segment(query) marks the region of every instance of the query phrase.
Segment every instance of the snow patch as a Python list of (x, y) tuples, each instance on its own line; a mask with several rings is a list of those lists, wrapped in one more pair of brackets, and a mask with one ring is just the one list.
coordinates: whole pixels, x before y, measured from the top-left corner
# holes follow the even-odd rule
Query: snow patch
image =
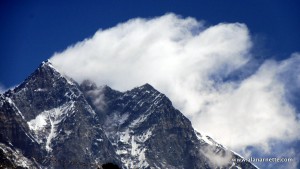
[(118, 155), (127, 154), (127, 150), (117, 150), (116, 152)]
[(45, 146), (47, 151), (52, 151), (52, 148), (50, 147), (51, 141), (56, 135), (56, 131), (54, 130), (56, 130), (53, 122), (51, 119), (52, 118), (49, 118), (51, 127), (50, 132), (47, 138), (46, 145), (47, 146)]
[(40, 114), (36, 117), (37, 118), (30, 120), (32, 121), (27, 122), (28, 125), (31, 130), (41, 130), (46, 124), (47, 126), (47, 120), (46, 122), (47, 117), (46, 113), (42, 113)]
[[(59, 123), (71, 113), (74, 113), (75, 109), (74, 101), (71, 101), (66, 103), (59, 107), (42, 112), (33, 119), (27, 122), (27, 123), (29, 127), (34, 133), (35, 138), (38, 140), (38, 143), (45, 143), (45, 147), (47, 151), (52, 151), (51, 144), (52, 140), (56, 137), (57, 133), (57, 127)], [(71, 135), (71, 131), (65, 131), (67, 135)]]
[(52, 109), (53, 110), (48, 111), (48, 118), (50, 122), (50, 126), (51, 126), (50, 132), (47, 138), (46, 145), (46, 150), (48, 151), (52, 151), (51, 144), (52, 139), (56, 137), (57, 131), (57, 124), (59, 124), (67, 114), (69, 112), (73, 112), (74, 110), (74, 102), (72, 101), (70, 102), (69, 102), (60, 107)]
[(133, 135), (131, 139), (131, 155), (137, 160), (133, 160), (136, 162), (134, 163), (130, 163), (133, 165), (130, 167), (136, 168), (140, 168), (147, 167), (149, 165), (146, 160), (145, 155), (145, 153), (146, 149), (141, 145), (144, 143), (140, 144), (138, 143), (135, 136)]
[(39, 88), (34, 90), (36, 92), (43, 92), (48, 90), (44, 88)]
[(129, 133), (129, 129), (126, 129), (124, 133), (123, 131), (120, 135), (120, 140), (121, 142), (129, 144), (130, 134)]
[(149, 129), (141, 135), (137, 136), (137, 138), (136, 138), (138, 142), (144, 143), (145, 141), (149, 139), (152, 135), (153, 128), (151, 128)]
[(131, 141), (131, 147), (132, 145), (131, 150), (131, 155), (135, 156), (137, 153), (138, 146), (136, 142), (135, 141), (134, 136), (132, 136)]
[(133, 120), (129, 127), (133, 127), (140, 124), (144, 122), (152, 112), (150, 112), (144, 115), (139, 116), (137, 119)]
[(104, 140), (102, 139), (96, 139), (96, 141), (102, 142)]
[(130, 127), (125, 130), (126, 131), (120, 132), (118, 133), (119, 137), (119, 144), (116, 144), (116, 153), (121, 156), (121, 161), (125, 164), (126, 168), (145, 168), (149, 166), (148, 162), (147, 164), (145, 153), (147, 149), (144, 147), (145, 141), (149, 139), (150, 138), (152, 134), (153, 128), (151, 128), (147, 130), (140, 134), (134, 134)]

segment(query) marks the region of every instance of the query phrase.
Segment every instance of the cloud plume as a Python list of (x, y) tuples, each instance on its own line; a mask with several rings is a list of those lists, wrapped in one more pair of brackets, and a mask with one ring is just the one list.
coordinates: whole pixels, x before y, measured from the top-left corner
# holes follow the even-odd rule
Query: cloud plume
[[(157, 89), (167, 95), (173, 102), (176, 108), (182, 111), (192, 122), (194, 127), (199, 131), (204, 131), (226, 146), (233, 149), (238, 150), (248, 146), (256, 146), (263, 147), (265, 151), (268, 151), (270, 140), (291, 141), (299, 138), (299, 131), (300, 127), (295, 108), (288, 102), (291, 91), (299, 88), (289, 86), (294, 85), (300, 86), (299, 72), (300, 55), (296, 53), (284, 61), (267, 60), (256, 68), (251, 68), (250, 64), (254, 59), (250, 52), (252, 45), (251, 37), (245, 24), (237, 23), (222, 23), (207, 27), (202, 22), (192, 18), (183, 18), (174, 14), (167, 14), (163, 16), (150, 19), (136, 18), (115, 26), (109, 29), (97, 31), (94, 36), (70, 47), (61, 53), (57, 53), (50, 59), (57, 69), (79, 82), (89, 79), (100, 85), (106, 84), (118, 90), (127, 90), (145, 83), (150, 83)], [(234, 74), (242, 74), (246, 71), (253, 73), (233, 79)]]

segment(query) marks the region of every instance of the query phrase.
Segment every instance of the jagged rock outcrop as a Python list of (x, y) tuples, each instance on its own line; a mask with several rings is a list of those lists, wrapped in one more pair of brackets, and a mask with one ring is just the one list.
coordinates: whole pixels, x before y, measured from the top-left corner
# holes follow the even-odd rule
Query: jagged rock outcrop
[(85, 81), (79, 85), (78, 83), (60, 73), (48, 62), (43, 62), (38, 69), (16, 88), (0, 95), (0, 155), (1, 165), (8, 168), (20, 167), (27, 168), (99, 168), (105, 164), (110, 163), (121, 168), (168, 168), (172, 169), (191, 168), (249, 168), (257, 168), (248, 162), (238, 164), (231, 161), (232, 158), (241, 158), (214, 141), (210, 137), (202, 135), (193, 129), (190, 121), (179, 111), (173, 107), (172, 103), (166, 96), (147, 84), (125, 92), (116, 91), (107, 86), (98, 87), (90, 81)]

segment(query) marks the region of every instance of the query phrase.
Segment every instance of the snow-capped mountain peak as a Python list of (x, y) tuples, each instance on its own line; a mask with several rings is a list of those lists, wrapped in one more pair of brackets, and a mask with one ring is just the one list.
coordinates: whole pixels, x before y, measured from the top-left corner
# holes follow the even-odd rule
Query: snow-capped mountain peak
[[(181, 112), (174, 108), (171, 101), (164, 95), (148, 84), (123, 92), (116, 91), (105, 85), (99, 87), (94, 83), (87, 80), (80, 84), (60, 73), (49, 61), (45, 61), (22, 83), (14, 89), (0, 95), (0, 118), (3, 119), (0, 124), (0, 154), (4, 165), (8, 167), (16, 166), (32, 168), (96, 168), (107, 163), (112, 163), (122, 168), (162, 168), (167, 169), (196, 168), (214, 168), (218, 167), (233, 168), (256, 168), (250, 163), (234, 163), (226, 157), (241, 158), (219, 144), (209, 137), (202, 135), (194, 130), (190, 122)], [(224, 160), (222, 164), (215, 162), (213, 157)], [(24, 165), (20, 162), (16, 159), (23, 159)], [(9, 157), (9, 153), (14, 155)]]

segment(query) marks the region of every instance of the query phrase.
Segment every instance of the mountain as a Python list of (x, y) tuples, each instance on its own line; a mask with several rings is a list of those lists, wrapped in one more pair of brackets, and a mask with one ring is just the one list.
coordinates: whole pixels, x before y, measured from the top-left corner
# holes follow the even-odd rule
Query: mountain
[(0, 167), (5, 168), (128, 168), (154, 168), (171, 169), (192, 168), (197, 169), (208, 168), (242, 168), (253, 169), (257, 167), (248, 162), (233, 163), (232, 159), (243, 159), (240, 156), (225, 148), (208, 136), (202, 135), (193, 129), (191, 122), (179, 111), (175, 108), (167, 97), (148, 84), (133, 89), (125, 92), (120, 92), (112, 89), (108, 86), (97, 87), (92, 81), (85, 81), (79, 84), (55, 69), (49, 61), (42, 63), (37, 70), (30, 75), (26, 80), (17, 87), (0, 95)]

